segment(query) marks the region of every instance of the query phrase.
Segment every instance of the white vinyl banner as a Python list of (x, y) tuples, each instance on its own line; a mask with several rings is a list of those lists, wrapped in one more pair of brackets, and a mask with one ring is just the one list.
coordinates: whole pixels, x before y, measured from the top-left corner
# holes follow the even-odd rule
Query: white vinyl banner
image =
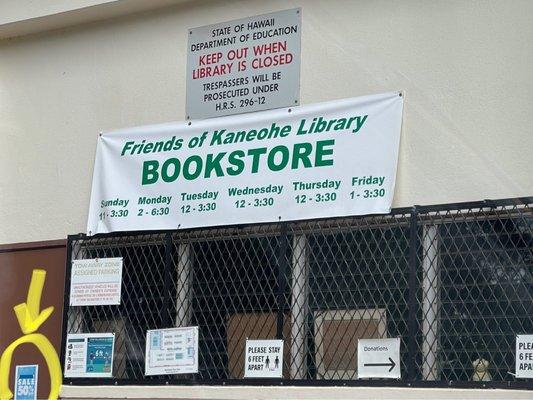
[(403, 100), (401, 93), (396, 92), (275, 110), (189, 122), (173, 123), (126, 129), (101, 134), (98, 141), (87, 230), (89, 235), (119, 231), (177, 229), (208, 226), (281, 221), (380, 213), (388, 213), (391, 207), (395, 182), (402, 116)]

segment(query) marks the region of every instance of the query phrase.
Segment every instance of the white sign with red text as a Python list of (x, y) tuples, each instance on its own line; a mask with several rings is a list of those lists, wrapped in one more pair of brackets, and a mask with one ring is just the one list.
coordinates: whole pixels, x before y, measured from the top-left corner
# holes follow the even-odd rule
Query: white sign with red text
[(191, 29), (189, 31), (187, 66), (187, 96), (186, 107), (187, 119), (200, 119), (297, 105), (299, 101), (300, 72), (301, 24), (301, 9), (297, 8)]
[(121, 301), (121, 289), (122, 277), (123, 257), (117, 258), (108, 258), (77, 260), (72, 261), (72, 268), (70, 292), (70, 306), (114, 305), (119, 305)]

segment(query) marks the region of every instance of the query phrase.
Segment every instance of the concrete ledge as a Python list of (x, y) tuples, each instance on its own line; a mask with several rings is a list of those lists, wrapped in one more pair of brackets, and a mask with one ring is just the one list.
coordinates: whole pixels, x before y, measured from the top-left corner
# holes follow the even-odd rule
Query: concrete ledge
[(176, 4), (188, 2), (188, 0), (109, 0), (78, 2), (71, 3), (67, 2), (59, 2), (54, 6), (53, 2), (48, 2), (17, 0), (21, 5), (17, 7), (10, 4), (0, 7), (0, 40), (24, 35), (33, 34), (66, 27), (138, 13)]
[(359, 399), (372, 400), (404, 400), (411, 399), (438, 400), (459, 399), (464, 400), (477, 399), (481, 400), (504, 399), (533, 399), (532, 391), (514, 390), (484, 389), (459, 389), (393, 388), (355, 387), (296, 387), (211, 386), (75, 386), (63, 385), (61, 393), (61, 399), (116, 399), (120, 398), (143, 399), (171, 399), (194, 400), (228, 400), (232, 399), (253, 400), (298, 400), (302, 399), (319, 400), (355, 400)]

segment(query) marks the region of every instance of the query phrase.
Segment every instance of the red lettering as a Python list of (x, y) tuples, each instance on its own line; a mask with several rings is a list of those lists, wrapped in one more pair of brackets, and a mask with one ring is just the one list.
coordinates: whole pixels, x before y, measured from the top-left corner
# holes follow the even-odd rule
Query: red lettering
[(255, 69), (267, 68), (272, 67), (289, 64), (293, 61), (293, 57), (292, 53), (287, 53), (285, 54), (280, 54), (272, 56), (268, 56), (260, 58), (255, 58), (252, 62), (252, 68)]
[(217, 52), (215, 53), (207, 54), (199, 56), (199, 65), (205, 65), (218, 63), (222, 57), (222, 53), (221, 52)]
[(212, 67), (209, 66), (205, 67), (201, 67), (193, 70), (193, 74), (192, 79), (199, 79), (208, 77), (217, 76), (223, 75), (231, 73), (232, 69), (233, 63), (226, 63), (228, 64), (223, 64)]
[(254, 55), (256, 56), (260, 55), (273, 54), (278, 53), (283, 51), (284, 53), (287, 49), (287, 45), (286, 41), (282, 42), (275, 42), (267, 44), (258, 45), (253, 47)]

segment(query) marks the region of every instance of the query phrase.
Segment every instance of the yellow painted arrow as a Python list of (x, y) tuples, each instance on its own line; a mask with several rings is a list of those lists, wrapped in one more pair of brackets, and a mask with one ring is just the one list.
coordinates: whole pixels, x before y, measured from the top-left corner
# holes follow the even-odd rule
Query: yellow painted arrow
[(61, 374), (61, 366), (56, 352), (54, 347), (48, 339), (43, 335), (39, 333), (33, 333), (35, 334), (25, 335), (12, 342), (4, 351), (0, 359), (0, 400), (12, 400), (13, 394), (9, 387), (9, 375), (13, 354), (15, 350), (19, 345), (27, 343), (34, 344), (44, 357), (47, 364), (50, 376), (50, 387), (49, 400), (57, 400), (59, 396), (62, 381)]
[(47, 308), (41, 312), (40, 309), (40, 304), (42, 292), (44, 286), (46, 275), (46, 270), (37, 269), (33, 271), (26, 302), (17, 305), (13, 308), (22, 331), (25, 334), (30, 334), (38, 330), (39, 327), (47, 320), (54, 310), (53, 306)]

